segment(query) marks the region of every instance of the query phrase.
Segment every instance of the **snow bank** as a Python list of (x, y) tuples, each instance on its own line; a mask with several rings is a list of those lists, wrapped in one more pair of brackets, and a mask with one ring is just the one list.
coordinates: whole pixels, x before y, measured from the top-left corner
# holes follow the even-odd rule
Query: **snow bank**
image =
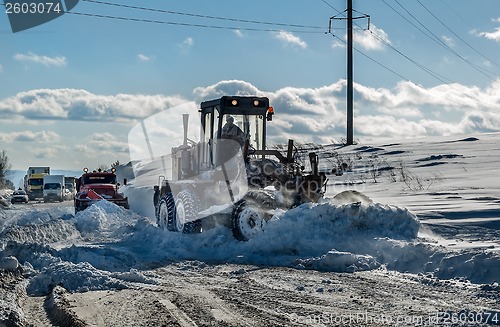
[(46, 294), (56, 285), (60, 285), (69, 290), (78, 292), (82, 292), (98, 290), (117, 289), (134, 288), (133, 282), (138, 282), (150, 284), (155, 284), (154, 280), (135, 270), (123, 273), (113, 273), (97, 269), (87, 262), (81, 262), (76, 264), (68, 262), (60, 261), (42, 269), (40, 273), (30, 280), (27, 289), (28, 294), (41, 296)]
[[(366, 246), (371, 247), (379, 239), (385, 237), (389, 239), (412, 240), (417, 237), (419, 224), (415, 216), (406, 210), (378, 204), (352, 205), (354, 204), (337, 206), (331, 203), (306, 204), (284, 213), (280, 212), (268, 223), (264, 232), (248, 242), (239, 242), (233, 238), (230, 230), (221, 227), (196, 235), (179, 234), (160, 230), (145, 220), (135, 225), (136, 231), (122, 240), (122, 244), (136, 244), (145, 239), (149, 240), (150, 247), (142, 249), (143, 258), (160, 261), (199, 260), (207, 262), (231, 262), (264, 265), (307, 266), (317, 270), (318, 265), (312, 263), (313, 259), (327, 254), (330, 259), (332, 251), (347, 250), (362, 261), (359, 265), (355, 265), (357, 270), (371, 269), (381, 265), (374, 257), (364, 256), (368, 252), (375, 256)], [(347, 271), (345, 266), (323, 258), (321, 262), (321, 270), (338, 271)]]
[(248, 242), (239, 242), (234, 239), (230, 230), (222, 226), (197, 234), (181, 234), (162, 230), (156, 227), (150, 219), (102, 200), (74, 216), (67, 213), (71, 208), (61, 209), (47, 208), (28, 211), (21, 214), (9, 211), (8, 221), (0, 235), (3, 243), (0, 258), (10, 256), (17, 259), (32, 278), (28, 287), (29, 294), (43, 295), (54, 285), (61, 284), (70, 291), (103, 290), (130, 287), (136, 287), (137, 283), (154, 284), (155, 278), (141, 271), (181, 261), (192, 260), (209, 263), (235, 263), (265, 266), (282, 266), (336, 272), (350, 272), (375, 269), (381, 267), (402, 272), (429, 273), (441, 278), (464, 278), (479, 283), (491, 283), (500, 276), (499, 255), (478, 250), (451, 251), (445, 248), (418, 238), (420, 224), (415, 216), (406, 209), (374, 203), (352, 204), (339, 204), (332, 199), (318, 204), (304, 204), (286, 212), (280, 211), (267, 223), (266, 230)]
[(348, 252), (342, 252), (333, 250), (326, 253), (326, 254), (316, 258), (306, 259), (301, 259), (297, 260), (297, 266), (300, 267), (322, 271), (352, 272), (363, 270), (369, 270), (378, 268), (380, 264), (374, 257), (367, 255), (358, 255)]

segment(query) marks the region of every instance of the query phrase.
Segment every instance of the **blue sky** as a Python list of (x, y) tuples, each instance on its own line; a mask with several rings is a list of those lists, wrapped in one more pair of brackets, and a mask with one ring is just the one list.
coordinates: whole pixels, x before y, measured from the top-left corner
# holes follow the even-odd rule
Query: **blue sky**
[[(78, 170), (82, 167), (128, 161), (128, 132), (138, 122), (165, 109), (191, 101), (197, 102), (230, 93), (267, 95), (276, 109), (276, 116), (269, 134), (278, 141), (291, 137), (299, 140), (325, 143), (340, 140), (345, 134), (345, 21), (334, 21), (334, 36), (326, 33), (329, 19), (347, 7), (344, 0), (198, 1), (103, 1), (109, 3), (149, 8), (155, 10), (141, 10), (81, 0), (72, 12), (39, 27), (13, 34), (4, 10), (0, 14), (0, 150), (5, 148), (15, 168), (24, 170), (31, 165), (50, 165), (55, 168)], [(367, 20), (358, 20), (355, 35), (354, 73), (355, 81), (355, 140), (366, 143), (373, 140), (425, 137), (436, 135), (458, 135), (500, 131), (500, 2), (493, 0), (353, 0), (358, 13), (371, 15), (370, 32), (359, 29), (367, 26)], [(136, 21), (95, 17), (80, 14), (104, 15), (144, 20)], [(218, 28), (187, 26), (195, 24), (224, 27)], [(226, 19), (212, 19), (193, 15), (216, 16)], [(258, 20), (258, 24), (245, 23), (240, 20)], [(164, 126), (174, 131), (180, 130), (180, 126)], [(166, 13), (161, 11), (184, 13), (189, 15)], [(313, 26), (308, 28), (287, 25)]]

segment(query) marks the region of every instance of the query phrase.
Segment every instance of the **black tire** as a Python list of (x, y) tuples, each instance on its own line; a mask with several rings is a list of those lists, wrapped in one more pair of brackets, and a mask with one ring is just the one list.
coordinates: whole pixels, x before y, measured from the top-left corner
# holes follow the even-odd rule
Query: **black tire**
[(231, 221), (233, 237), (240, 241), (247, 241), (263, 231), (266, 223), (265, 214), (254, 201), (242, 200), (236, 204), (233, 211)]
[(194, 194), (187, 190), (183, 190), (177, 194), (175, 201), (175, 215), (172, 216), (172, 220), (168, 223), (172, 228), (172, 230), (189, 234), (194, 233), (200, 233), (201, 231), (202, 224), (200, 220), (195, 220), (198, 214), (201, 206), (199, 198)]
[[(200, 204), (198, 197), (189, 191), (186, 190), (182, 191), (174, 198), (172, 192), (168, 192), (162, 197), (158, 208), (157, 223), (160, 228), (167, 229), (171, 231), (187, 233), (200, 233), (202, 229), (202, 224), (200, 220), (194, 220), (199, 212)], [(187, 219), (190, 222), (186, 222)]]
[(157, 224), (159, 228), (164, 229), (173, 230), (170, 224), (173, 220), (172, 218), (175, 214), (175, 202), (173, 196), (171, 192), (167, 192), (160, 200), (157, 211)]

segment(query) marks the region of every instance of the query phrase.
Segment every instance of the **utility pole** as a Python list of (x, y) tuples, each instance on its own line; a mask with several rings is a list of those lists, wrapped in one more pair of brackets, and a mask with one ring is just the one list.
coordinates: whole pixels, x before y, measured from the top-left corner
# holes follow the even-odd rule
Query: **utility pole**
[(353, 5), (353, 0), (347, 0), (347, 100), (347, 145), (353, 145)]
[(346, 101), (347, 131), (346, 139), (347, 145), (354, 145), (353, 130), (353, 21), (356, 19), (368, 19), (368, 28), (369, 30), (370, 19), (370, 15), (362, 15), (357, 17), (353, 17), (353, 0), (347, 0), (347, 9), (343, 13), (347, 12), (347, 18), (344, 17), (334, 16), (330, 18), (328, 34), (331, 34), (335, 37), (339, 38), (332, 33), (332, 20), (347, 20), (347, 88)]

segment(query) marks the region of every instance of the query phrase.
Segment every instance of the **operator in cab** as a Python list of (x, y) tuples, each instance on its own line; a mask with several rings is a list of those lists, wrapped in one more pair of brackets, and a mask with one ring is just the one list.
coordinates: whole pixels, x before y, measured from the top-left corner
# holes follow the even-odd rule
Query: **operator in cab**
[(223, 126), (221, 136), (222, 139), (230, 139), (238, 142), (240, 146), (243, 146), (245, 137), (243, 131), (235, 124), (234, 123), (234, 117), (227, 115), (226, 120), (226, 124)]
[(226, 162), (231, 159), (238, 154), (241, 150), (243, 146), (245, 141), (245, 137), (244, 133), (235, 123), (234, 117), (230, 115), (226, 115), (226, 124), (221, 128), (220, 140), (218, 140), (217, 161), (216, 159), (217, 165)]

